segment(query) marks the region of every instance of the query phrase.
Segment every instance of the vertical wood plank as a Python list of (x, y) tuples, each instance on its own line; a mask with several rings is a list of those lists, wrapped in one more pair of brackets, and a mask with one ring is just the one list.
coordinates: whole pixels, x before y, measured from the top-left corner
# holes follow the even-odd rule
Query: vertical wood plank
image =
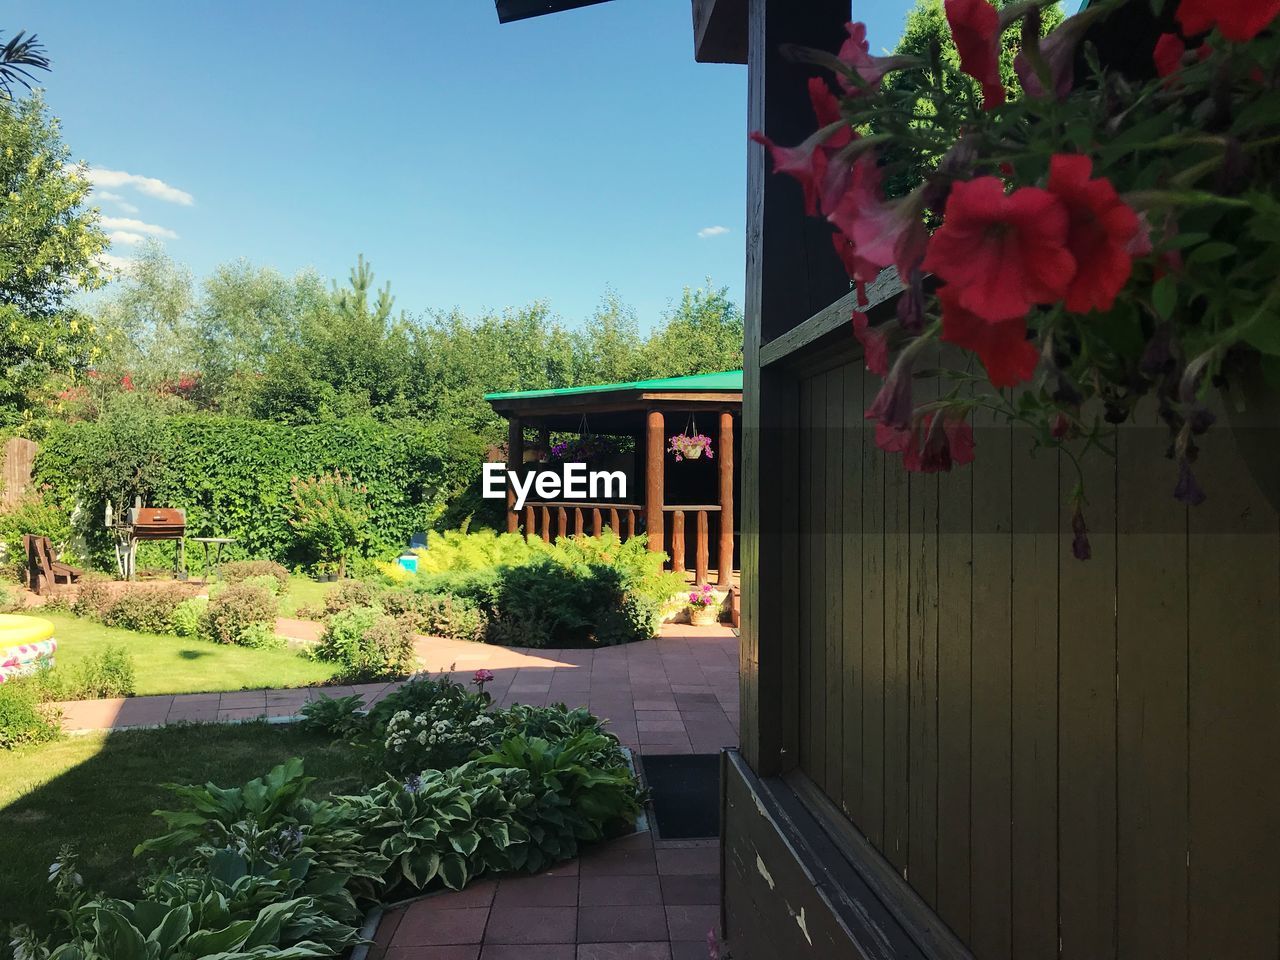
[(551, 515), (550, 508), (543, 505), (540, 509), (541, 537), (545, 542), (550, 543), (552, 538), (551, 525)]
[(597, 537), (601, 537), (603, 526), (603, 519), (601, 510), (598, 508), (592, 508), (592, 536)]
[(537, 536), (537, 532), (534, 506), (526, 504), (524, 512), (524, 533), (526, 540), (532, 539), (533, 537)]
[[(1060, 515), (1059, 608), (1059, 905), (1063, 960), (1107, 960), (1116, 958), (1116, 498), (1116, 463), (1110, 456), (1088, 455), (1081, 459), (1092, 557), (1086, 561), (1076, 560), (1072, 552), (1071, 512), (1066, 501), (1081, 479), (1069, 458), (1060, 458), (1059, 474), (1063, 501)], [(1114, 429), (1106, 443), (1114, 450)]]
[(824, 688), (814, 693), (824, 696), (826, 707), (826, 753), (827, 793), (836, 803), (840, 802), (843, 790), (844, 675), (843, 652), (844, 609), (842, 535), (845, 524), (843, 513), (843, 440), (844, 380), (842, 368), (835, 368), (824, 374), (826, 403), (821, 415), (825, 455), (825, 471), (819, 493), (825, 500), (825, 520), (820, 535), (824, 555), (825, 581), (823, 589), (827, 617), (823, 646), (825, 651)]
[(820, 788), (826, 789), (826, 755), (825, 642), (828, 611), (825, 599), (825, 553), (823, 545), (823, 532), (826, 528), (826, 502), (821, 495), (825, 475), (826, 433), (823, 424), (826, 408), (826, 380), (819, 375), (806, 382), (810, 395), (806, 435), (807, 482), (803, 495), (808, 504), (809, 525), (805, 533), (805, 549), (808, 559), (805, 575), (805, 592), (809, 609), (806, 642), (808, 650), (808, 669), (802, 695), (808, 702), (808, 764), (803, 768)]
[[(1280, 957), (1280, 519), (1260, 491), (1237, 452), (1237, 436), (1222, 426), (1206, 435), (1196, 473), (1209, 499), (1189, 511), (1189, 836), (1189, 957)], [(1273, 452), (1280, 429), (1265, 430)]]
[(728, 588), (732, 582), (734, 543), (734, 421), (732, 412), (727, 410), (720, 413), (719, 420), (718, 502), (721, 509), (718, 518), (719, 540), (717, 558), (718, 585)]
[(636, 511), (633, 507), (626, 510), (626, 539), (630, 539), (634, 537), (636, 533)]
[(609, 511), (609, 525), (612, 532), (621, 538), (621, 530), (619, 512), (617, 508), (611, 507)]
[[(965, 465), (939, 477), (938, 504), (939, 523), (938, 552), (938, 879), (937, 911), (962, 940), (969, 939), (970, 862), (971, 674), (973, 616), (972, 599), (973, 547), (973, 468)], [(986, 456), (988, 451), (979, 448), (977, 456)]]
[[(859, 825), (870, 841), (884, 852), (885, 711), (886, 495), (886, 455), (874, 444), (870, 427), (865, 427), (863, 445), (863, 517), (862, 584), (862, 739), (862, 818)], [(878, 378), (863, 375), (863, 409), (872, 403), (879, 388)]]
[[(522, 469), (524, 446), (522, 421), (517, 417), (510, 417), (508, 425), (507, 454), (507, 471), (517, 472)], [(514, 506), (515, 502), (515, 492), (508, 483), (507, 502), (507, 531), (512, 534), (519, 530), (519, 516)]]
[(863, 821), (862, 693), (863, 671), (863, 547), (865, 540), (862, 494), (864, 449), (863, 388), (864, 364), (858, 360), (843, 367), (841, 436), (842, 462), (842, 585), (843, 611), (842, 634), (842, 723), (842, 809), (856, 823)]
[(1117, 441), (1117, 639), (1117, 653), (1118, 955), (1126, 960), (1182, 960), (1187, 957), (1187, 593), (1186, 510), (1152, 483), (1167, 444), (1167, 434), (1150, 407), (1142, 407), (1137, 423), (1120, 426)]
[(566, 537), (568, 530), (568, 518), (566, 509), (560, 506), (557, 510), (557, 532), (556, 537), (558, 540)]
[(799, 462), (799, 553), (800, 581), (804, 591), (799, 605), (797, 646), (798, 660), (799, 766), (811, 776), (814, 766), (812, 731), (814, 704), (810, 694), (814, 655), (813, 643), (815, 606), (808, 586), (814, 578), (813, 555), (811, 548), (814, 512), (811, 493), (814, 483), (812, 465), (812, 414), (814, 403), (812, 380), (801, 380), (799, 390), (799, 436), (801, 456)]
[(574, 507), (574, 536), (580, 536), (584, 535), (585, 528), (584, 521), (584, 510), (580, 507)]
[[(908, 586), (907, 624), (910, 695), (909, 710), (908, 837), (908, 881), (929, 906), (937, 907), (938, 779), (938, 474), (909, 474)], [(936, 378), (928, 378), (917, 385), (917, 402), (936, 400), (939, 392)], [(932, 367), (939, 360), (936, 348), (926, 352), (925, 364)]]
[[(649, 550), (661, 553), (664, 549), (663, 509), (664, 501), (664, 474), (665, 458), (664, 414), (657, 410), (649, 410), (646, 419), (645, 500), (647, 544)], [(597, 521), (595, 535), (600, 535)]]
[(1011, 594), (1012, 554), (1011, 537), (1011, 428), (993, 414), (974, 411), (979, 453), (973, 465), (973, 522), (972, 728), (971, 929), (969, 943), (975, 955), (986, 960), (1011, 958), (1012, 910), (1011, 867)]
[(909, 585), (910, 571), (910, 540), (909, 483), (900, 455), (887, 458), (885, 473), (885, 684), (884, 803), (885, 833), (883, 855), (901, 872), (907, 868), (909, 854), (908, 843), (910, 745)]
[(1058, 947), (1057, 846), (1058, 654), (1058, 451), (1051, 449), (1036, 450), (1031, 432), (1020, 428), (1013, 430), (1012, 447), (1012, 785), (1012, 875), (1013, 953), (1015, 957), (1054, 956)]

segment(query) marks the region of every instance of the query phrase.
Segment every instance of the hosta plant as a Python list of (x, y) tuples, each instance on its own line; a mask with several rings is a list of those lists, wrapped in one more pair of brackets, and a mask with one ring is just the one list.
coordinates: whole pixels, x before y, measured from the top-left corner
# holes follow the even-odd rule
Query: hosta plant
[[(808, 211), (833, 225), (832, 241), (864, 303), (863, 286), (892, 266), (905, 286), (893, 322), (873, 326), (858, 308), (852, 322), (868, 368), (885, 380), (869, 410), (877, 444), (914, 471), (941, 471), (974, 458), (974, 411), (989, 410), (1032, 428), (1039, 442), (1075, 458), (1093, 448), (1108, 448), (1109, 425), (1129, 421), (1147, 397), (1169, 430), (1169, 488), (1183, 504), (1205, 499), (1193, 469), (1211, 422), (1208, 392), (1238, 386), (1249, 369), (1280, 385), (1280, 40), (1275, 0), (1096, 0), (1041, 37), (1042, 0), (995, 6), (985, 0), (944, 0), (957, 58), (935, 48), (921, 56), (873, 56), (863, 24), (852, 24), (839, 52), (791, 51), (828, 71), (809, 83), (818, 132), (798, 147), (782, 147), (755, 133), (771, 150), (776, 169), (800, 181)], [(1021, 33), (1014, 86), (1006, 87), (999, 70), (1000, 37), (1011, 28)], [(1165, 32), (1134, 55), (1134, 19), (1152, 18)], [(1131, 47), (1126, 63), (1103, 62), (1095, 45), (1120, 36)], [(1074, 493), (1077, 556), (1088, 556), (1079, 486)], [(924, 400), (913, 393), (913, 381), (926, 376), (938, 384)], [(886, 196), (885, 183), (905, 184), (905, 195)]]

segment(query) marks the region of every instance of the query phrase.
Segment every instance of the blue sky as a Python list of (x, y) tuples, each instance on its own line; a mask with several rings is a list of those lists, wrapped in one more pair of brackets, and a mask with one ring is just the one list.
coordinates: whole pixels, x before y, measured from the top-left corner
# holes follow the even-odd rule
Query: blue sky
[[(327, 0), (177, 4), (164, 0), (8, 0), (0, 28), (38, 32), (54, 62), (46, 96), (76, 157), (99, 169), (98, 200), (117, 238), (111, 254), (127, 258), (138, 237), (157, 236), (171, 255), (201, 276), (219, 263), (241, 257), (291, 273), (306, 266), (342, 279), (361, 252), (410, 313), (456, 306), (470, 312), (545, 299), (568, 323), (580, 322), (610, 286), (650, 324), (683, 288), (710, 278), (742, 302), (746, 126), (746, 67), (694, 63), (689, 0), (624, 0), (499, 27), (491, 0), (386, 0), (359, 5)], [(893, 45), (909, 4), (905, 0), (861, 4), (874, 49)]]

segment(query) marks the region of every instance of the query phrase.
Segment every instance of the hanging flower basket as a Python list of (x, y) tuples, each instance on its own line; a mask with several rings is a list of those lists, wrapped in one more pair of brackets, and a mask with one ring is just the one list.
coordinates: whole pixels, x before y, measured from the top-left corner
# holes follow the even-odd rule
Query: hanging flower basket
[[(1169, 434), (1166, 490), (1189, 507), (1207, 498), (1193, 472), (1198, 458), (1217, 454), (1207, 394), (1225, 383), (1232, 422), (1243, 433), (1241, 410), (1261, 425), (1276, 416), (1280, 361), (1280, 120), (1274, 105), (1280, 94), (1280, 4), (1258, 0), (1095, 0), (1047, 33), (1048, 0), (995, 5), (987, 0), (944, 0), (957, 59), (937, 47), (886, 57), (872, 55), (864, 24), (853, 22), (839, 51), (789, 50), (827, 73), (808, 82), (817, 131), (798, 147), (780, 146), (759, 131), (751, 136), (771, 152), (775, 169), (800, 181), (807, 211), (833, 226), (832, 242), (857, 291), (851, 325), (868, 369), (884, 382), (868, 411), (880, 449), (901, 456), (906, 471), (941, 472), (974, 460), (973, 412), (988, 410), (1028, 429), (1040, 445), (1060, 449), (1078, 469), (1081, 457), (1107, 451), (1112, 426), (1134, 420), (1141, 402), (1155, 407)], [(905, 286), (894, 318), (872, 326), (864, 287), (891, 266)], [(1119, 63), (1105, 62), (1093, 38), (1125, 39), (1133, 22), (1148, 23), (1151, 33)], [(1089, 557), (1082, 480), (1071, 491), (1075, 555)], [(1250, 468), (1273, 488), (1277, 467), (1258, 448)], [(912, 395), (914, 382), (932, 380), (926, 401)]]
[(677, 462), (687, 459), (698, 459), (705, 454), (708, 459), (714, 458), (711, 438), (702, 434), (690, 435), (681, 433), (670, 437), (669, 442), (668, 452), (672, 454)]

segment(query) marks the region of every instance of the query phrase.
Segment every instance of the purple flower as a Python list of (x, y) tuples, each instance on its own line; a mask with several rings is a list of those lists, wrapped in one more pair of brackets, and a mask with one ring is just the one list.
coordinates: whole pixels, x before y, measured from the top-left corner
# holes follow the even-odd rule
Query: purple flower
[(1087, 560), (1091, 558), (1091, 546), (1089, 541), (1087, 528), (1081, 504), (1076, 503), (1072, 519), (1072, 527), (1073, 535), (1072, 548), (1073, 554), (1077, 560)]
[(1179, 471), (1177, 483), (1174, 492), (1175, 499), (1188, 506), (1197, 506), (1204, 502), (1206, 495), (1196, 479), (1190, 467), (1189, 459), (1184, 456), (1179, 461)]
[(913, 409), (912, 376), (912, 359), (909, 351), (904, 351), (898, 358), (872, 404), (865, 414), (865, 418), (875, 420), (887, 427), (891, 427), (901, 430), (911, 428)]

